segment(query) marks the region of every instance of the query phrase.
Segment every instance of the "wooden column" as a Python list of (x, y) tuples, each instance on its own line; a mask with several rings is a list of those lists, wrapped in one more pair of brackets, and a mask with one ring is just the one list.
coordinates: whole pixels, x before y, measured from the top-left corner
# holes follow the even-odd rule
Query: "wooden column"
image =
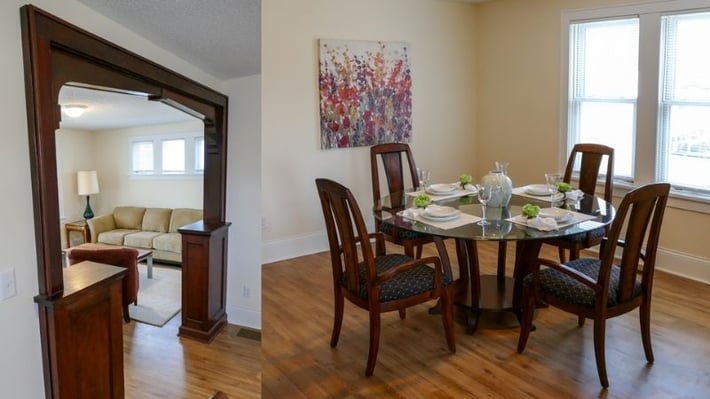
[(200, 221), (178, 229), (182, 236), (182, 323), (179, 329), (179, 335), (208, 343), (212, 341), (219, 332), (227, 323), (226, 304), (226, 270), (227, 264), (228, 228), (232, 223), (209, 223)]
[(126, 272), (125, 268), (87, 261), (79, 263), (66, 269), (63, 275), (64, 285), (63, 293), (53, 298), (42, 296), (35, 297), (35, 302), (39, 304), (41, 322), (46, 326), (47, 340), (43, 351), (55, 375), (50, 381), (62, 382), (48, 385), (47, 397), (72, 399), (79, 398), (124, 398), (123, 341), (122, 328), (123, 324), (121, 298), (122, 294), (121, 284)]

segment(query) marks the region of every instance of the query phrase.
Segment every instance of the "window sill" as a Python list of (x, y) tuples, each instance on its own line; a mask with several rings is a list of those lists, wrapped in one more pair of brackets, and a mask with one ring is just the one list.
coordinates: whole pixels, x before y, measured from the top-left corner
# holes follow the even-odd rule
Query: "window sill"
[[(710, 215), (710, 196), (695, 194), (690, 194), (684, 191), (671, 189), (669, 200), (667, 206), (673, 208), (685, 210)], [(638, 186), (625, 182), (614, 182), (614, 191), (615, 197), (621, 198), (627, 193), (638, 187)]]

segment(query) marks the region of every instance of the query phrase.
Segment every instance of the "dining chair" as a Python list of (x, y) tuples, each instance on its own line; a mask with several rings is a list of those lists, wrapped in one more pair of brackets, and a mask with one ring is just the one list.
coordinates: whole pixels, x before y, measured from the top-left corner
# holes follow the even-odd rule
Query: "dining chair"
[[(545, 303), (578, 316), (578, 325), (582, 327), (586, 318), (594, 319), (594, 349), (598, 374), (601, 384), (606, 389), (609, 385), (607, 375), (604, 344), (606, 320), (626, 313), (638, 307), (642, 341), (646, 358), (650, 364), (654, 361), (651, 344), (650, 325), (650, 312), (653, 280), (658, 242), (670, 185), (666, 183), (654, 183), (637, 188), (624, 196), (606, 237), (602, 242), (598, 258), (581, 258), (562, 263), (547, 259), (539, 259), (531, 272), (523, 279), (523, 313), (517, 351), (523, 353), (532, 327), (533, 315), (536, 304)], [(621, 258), (615, 258), (617, 247), (621, 249)]]
[[(330, 344), (334, 349), (338, 342), (342, 324), (345, 299), (369, 312), (369, 349), (365, 375), (369, 377), (373, 374), (379, 346), (382, 313), (398, 310), (400, 318), (404, 318), (405, 308), (439, 298), (446, 339), (450, 352), (455, 353), (455, 343), (453, 321), (453, 286), (450, 272), (445, 274), (439, 257), (433, 256), (418, 259), (402, 254), (387, 254), (384, 244), (384, 235), (380, 232), (369, 233), (356, 200), (348, 188), (332, 180), (317, 178), (316, 184), (324, 217), (329, 243), (332, 268), (334, 299), (334, 322)], [(379, 242), (374, 252), (371, 239)]]
[[(606, 163), (606, 170), (604, 174), (604, 187), (601, 197), (608, 202), (612, 202), (613, 186), (613, 174), (614, 148), (605, 145), (588, 143), (578, 143), (573, 148), (569, 156), (563, 178), (564, 182), (571, 183), (576, 163), (579, 161), (578, 188), (586, 195), (591, 197), (595, 196), (598, 180), (601, 170), (602, 161)], [(546, 240), (544, 243), (558, 247), (560, 262), (564, 263), (566, 259), (565, 250), (569, 251), (569, 259), (573, 260), (579, 258), (581, 250), (599, 245), (608, 230), (605, 226), (585, 233)]]
[(131, 303), (137, 304), (139, 285), (139, 281), (137, 265), (138, 252), (135, 248), (121, 247), (113, 248), (96, 248), (92, 249), (72, 248), (67, 251), (68, 264), (71, 265), (84, 261), (90, 261), (112, 265), (127, 268), (128, 271), (122, 282), (122, 299), (124, 322), (130, 322), (129, 307)]
[[(411, 179), (411, 189), (419, 186), (415, 161), (409, 145), (405, 143), (386, 143), (370, 146), (371, 175), (373, 198), (375, 205), (375, 231), (383, 232), (385, 240), (404, 247), (405, 254), (417, 258), (421, 257), (424, 244), (433, 242), (432, 237), (427, 235), (405, 230), (398, 229), (390, 222), (381, 220), (382, 211), (396, 212), (406, 207), (405, 189), (409, 188), (405, 178), (405, 173), (407, 169)], [(378, 202), (381, 198), (380, 171), (379, 166), (381, 162), (387, 189), (386, 194), (390, 196), (391, 208), (378, 207)]]

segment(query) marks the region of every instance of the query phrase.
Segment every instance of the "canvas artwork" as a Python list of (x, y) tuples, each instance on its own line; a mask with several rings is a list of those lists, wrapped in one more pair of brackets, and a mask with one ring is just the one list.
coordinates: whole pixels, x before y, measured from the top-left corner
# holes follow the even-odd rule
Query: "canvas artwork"
[(411, 119), (412, 102), (411, 97), (411, 76), (408, 44), (400, 42), (356, 41), (328, 40), (321, 39), (319, 43), (320, 53), (320, 66), (319, 79), (320, 101), (321, 148), (325, 149), (366, 146), (382, 143), (397, 142), (409, 142), (412, 128)]

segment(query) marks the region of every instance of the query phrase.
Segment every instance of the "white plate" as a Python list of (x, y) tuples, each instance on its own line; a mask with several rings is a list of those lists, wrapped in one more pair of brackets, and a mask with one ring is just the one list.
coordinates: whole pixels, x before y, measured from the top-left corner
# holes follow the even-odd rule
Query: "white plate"
[(539, 216), (546, 218), (553, 218), (557, 222), (564, 222), (568, 220), (572, 217), (572, 213), (562, 209), (558, 208), (546, 208), (540, 210)]
[(549, 196), (550, 192), (547, 185), (543, 184), (533, 184), (525, 187), (525, 192), (528, 194), (538, 196)]
[(431, 194), (449, 194), (454, 192), (457, 188), (457, 186), (452, 184), (432, 184), (426, 188), (426, 192), (430, 193)]
[(455, 208), (446, 206), (442, 206), (434, 204), (427, 206), (424, 210), (424, 215), (434, 218), (444, 218), (449, 217), (453, 215), (458, 214), (459, 210)]
[(460, 217), (461, 213), (458, 211), (450, 215), (443, 217), (434, 217), (430, 215), (428, 215), (425, 211), (422, 215), (423, 218), (433, 221), (441, 222), (454, 220)]

